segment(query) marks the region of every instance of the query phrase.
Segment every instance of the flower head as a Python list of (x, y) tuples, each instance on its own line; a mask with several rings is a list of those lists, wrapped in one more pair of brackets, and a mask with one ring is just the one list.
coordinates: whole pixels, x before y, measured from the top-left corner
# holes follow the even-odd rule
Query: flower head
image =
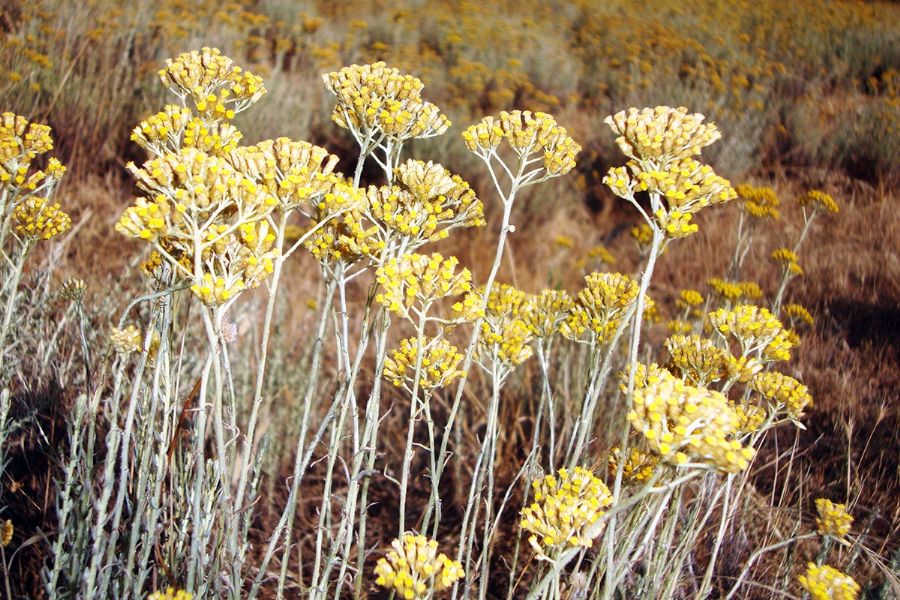
[(559, 125), (551, 115), (540, 112), (514, 110), (501, 112), (497, 117), (490, 116), (464, 130), (462, 136), (468, 149), (486, 160), (505, 140), (519, 158), (523, 160), (530, 155), (543, 154), (543, 170), (535, 170), (527, 183), (534, 183), (541, 180), (566, 174), (575, 167), (575, 158), (582, 148), (568, 135), (567, 130)]
[[(632, 303), (636, 301), (639, 290), (639, 283), (630, 276), (618, 273), (593, 273), (585, 276), (585, 287), (577, 294), (574, 304), (561, 328), (562, 334), (571, 339), (577, 339), (586, 334), (592, 342), (604, 344), (610, 341)], [(649, 297), (645, 299), (649, 307)]]
[(733, 338), (740, 344), (742, 356), (748, 356), (752, 353), (757, 353), (759, 357), (772, 361), (777, 360), (782, 361), (790, 359), (790, 351), (793, 346), (786, 331), (778, 320), (769, 310), (753, 305), (740, 305), (732, 309), (720, 309), (708, 315), (714, 329), (725, 339)]
[(326, 88), (336, 96), (337, 103), (332, 114), (333, 121), (341, 127), (349, 129), (360, 144), (380, 142), (385, 136), (400, 141), (415, 138), (426, 138), (442, 134), (450, 127), (450, 122), (434, 104), (425, 101), (420, 95), (425, 85), (417, 78), (386, 66), (383, 61), (366, 65), (353, 65), (322, 75)]
[(719, 392), (689, 385), (666, 370), (652, 367), (643, 369), (640, 377), (636, 378), (633, 408), (627, 417), (633, 428), (644, 436), (648, 444), (664, 461), (677, 465), (690, 464), (718, 469), (727, 472), (736, 472), (746, 469), (755, 453), (753, 449), (743, 445), (735, 438), (739, 431), (739, 418), (725, 397)]
[(376, 584), (382, 587), (395, 590), (404, 600), (411, 600), (429, 597), (432, 592), (438, 592), (448, 588), (465, 575), (460, 563), (449, 558), (444, 554), (437, 551), (438, 545), (436, 541), (427, 539), (425, 536), (408, 533), (390, 543), (392, 548), (385, 557), (379, 559), (375, 568)]
[(798, 576), (798, 583), (809, 593), (813, 600), (855, 600), (859, 594), (860, 588), (859, 584), (851, 577), (838, 570), (826, 565), (818, 566), (810, 562), (804, 575)]
[(567, 317), (574, 304), (573, 300), (565, 291), (559, 290), (545, 289), (540, 294), (529, 296), (527, 300), (525, 309), (522, 314), (522, 319), (529, 331), (537, 338), (550, 338), (560, 331), (561, 326)]
[(602, 532), (599, 522), (612, 501), (612, 496), (606, 485), (588, 470), (582, 467), (576, 467), (571, 473), (565, 468), (559, 470), (558, 476), (548, 475), (531, 483), (535, 502), (520, 512), (522, 529), (531, 533), (529, 543), (540, 556), (547, 557), (555, 551), (571, 547), (591, 547), (594, 539)]
[(184, 590), (178, 589), (177, 591), (174, 587), (169, 587), (163, 592), (155, 592), (150, 595), (147, 600), (192, 600), (193, 596), (192, 594)]
[(781, 266), (790, 276), (798, 276), (803, 274), (803, 270), (799, 263), (799, 258), (795, 252), (787, 248), (778, 248), (771, 253), (770, 258), (773, 262)]
[(780, 219), (780, 214), (779, 209), (780, 201), (775, 191), (770, 187), (758, 187), (747, 184), (741, 184), (736, 187), (737, 196), (741, 200), (740, 207), (745, 213), (754, 219), (759, 220), (767, 219), (776, 220)]
[(820, 190), (810, 190), (798, 199), (800, 205), (806, 207), (811, 206), (814, 210), (832, 213), (838, 213), (840, 209), (839, 206), (832, 196)]
[(775, 410), (785, 409), (789, 417), (797, 421), (802, 418), (804, 409), (812, 404), (812, 398), (807, 387), (791, 377), (775, 371), (769, 371), (756, 375), (750, 382), (750, 387), (774, 405)]
[(847, 511), (845, 504), (837, 504), (825, 498), (818, 498), (815, 503), (818, 514), (816, 519), (817, 531), (821, 535), (825, 535), (833, 537), (842, 541), (849, 532), (854, 518)]
[(808, 310), (804, 306), (794, 303), (785, 305), (784, 310), (795, 325), (802, 322), (811, 327), (814, 323), (814, 319)]
[(204, 47), (199, 51), (184, 53), (173, 59), (167, 59), (164, 68), (159, 71), (159, 75), (164, 84), (174, 93), (181, 98), (188, 98), (192, 101), (197, 112), (205, 118), (212, 121), (234, 118), (235, 114), (247, 109), (267, 92), (261, 78), (234, 65), (232, 60), (215, 48)]
[[(447, 385), (464, 373), (457, 368), (463, 357), (457, 348), (442, 338), (425, 338), (421, 352), (421, 368), (418, 385), (424, 396), (428, 397), (433, 390)], [(417, 338), (413, 337), (401, 341), (399, 345), (385, 361), (383, 376), (398, 387), (405, 385), (411, 388), (414, 384), (415, 371), (420, 352)]]
[(729, 374), (729, 364), (730, 352), (719, 347), (712, 340), (695, 335), (673, 335), (666, 340), (665, 345), (670, 357), (670, 362), (672, 370), (683, 378), (688, 384), (703, 386), (721, 379)]
[(457, 270), (458, 261), (456, 257), (445, 258), (440, 254), (434, 253), (430, 255), (408, 254), (389, 260), (376, 271), (376, 279), (382, 288), (375, 300), (394, 312), (404, 312), (414, 305), (424, 307), (442, 298), (461, 295), (471, 290), (471, 275), (468, 269)]
[(658, 106), (654, 108), (635, 109), (631, 108), (607, 117), (603, 120), (617, 135), (616, 143), (625, 155), (636, 161), (652, 160), (657, 161), (675, 160), (690, 157), (700, 153), (702, 149), (718, 140), (722, 136), (715, 125), (704, 123), (705, 117), (700, 113), (688, 114), (686, 107), (672, 108), (665, 106)]
[(17, 233), (27, 238), (48, 240), (69, 230), (71, 226), (71, 218), (61, 208), (59, 203), (50, 203), (47, 198), (36, 196), (29, 196), (14, 209), (14, 219)]
[[(635, 483), (641, 483), (649, 480), (659, 462), (658, 456), (646, 452), (636, 447), (632, 446), (628, 456), (623, 466), (622, 465), (624, 481)], [(616, 447), (610, 451), (608, 459), (608, 471), (613, 478), (617, 472), (621, 453), (620, 448)]]

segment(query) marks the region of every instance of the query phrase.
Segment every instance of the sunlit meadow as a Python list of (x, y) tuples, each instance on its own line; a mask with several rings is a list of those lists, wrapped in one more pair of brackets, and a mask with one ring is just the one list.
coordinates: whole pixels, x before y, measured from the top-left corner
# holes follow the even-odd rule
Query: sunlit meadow
[(900, 7), (875, 1), (490, 2), (144, 1), (6, 1), (0, 15), (0, 595), (7, 598), (175, 600), (281, 598), (513, 599), (738, 598), (900, 598), (900, 456), (897, 359), (900, 328), (900, 220), (892, 205), (900, 172)]

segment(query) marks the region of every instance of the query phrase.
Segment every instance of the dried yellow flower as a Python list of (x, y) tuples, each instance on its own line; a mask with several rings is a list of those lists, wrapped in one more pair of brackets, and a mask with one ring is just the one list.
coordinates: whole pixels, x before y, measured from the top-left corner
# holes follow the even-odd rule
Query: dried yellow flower
[(565, 468), (558, 470), (558, 476), (548, 475), (531, 483), (535, 502), (520, 512), (520, 527), (532, 534), (528, 541), (540, 556), (551, 558), (560, 550), (571, 547), (591, 547), (594, 539), (602, 532), (601, 519), (612, 502), (612, 496), (607, 486), (587, 469), (576, 466), (571, 473)]
[(675, 108), (659, 106), (653, 108), (636, 109), (632, 108), (607, 117), (603, 121), (618, 135), (616, 143), (625, 155), (636, 161), (656, 161), (662, 163), (671, 160), (677, 160), (699, 154), (703, 148), (717, 141), (722, 136), (715, 125), (702, 123), (705, 118), (701, 113), (689, 114), (685, 107)]
[(832, 213), (838, 213), (840, 209), (839, 206), (832, 196), (820, 190), (810, 190), (798, 199), (799, 204), (805, 207), (810, 206), (815, 210), (819, 210)]
[(14, 220), (17, 232), (21, 235), (28, 238), (48, 240), (67, 231), (71, 228), (71, 219), (68, 214), (61, 210), (59, 203), (50, 203), (46, 197), (30, 196), (15, 207), (14, 214)]
[[(457, 348), (442, 338), (425, 338), (421, 351), (421, 368), (418, 385), (422, 395), (427, 398), (434, 389), (444, 387), (464, 373), (457, 368), (463, 357)], [(415, 382), (415, 369), (420, 351), (417, 337), (401, 340), (399, 347), (385, 360), (383, 376), (398, 387), (406, 385), (410, 390)]]
[(742, 184), (736, 187), (736, 191), (739, 198), (742, 201), (740, 205), (742, 210), (749, 216), (759, 220), (766, 219), (777, 220), (781, 217), (778, 209), (780, 201), (775, 191), (770, 187), (758, 187), (747, 184)]
[(849, 532), (854, 519), (847, 511), (845, 504), (837, 504), (825, 498), (818, 498), (815, 503), (818, 514), (816, 519), (817, 531), (820, 535), (829, 536), (843, 541)]
[[(646, 452), (636, 447), (631, 447), (628, 457), (623, 466), (623, 480), (627, 482), (636, 483), (641, 483), (649, 480), (659, 462), (659, 458), (655, 455)], [(616, 447), (611, 450), (608, 459), (608, 472), (613, 479), (618, 471), (618, 463), (621, 452), (620, 448)]]
[(395, 590), (402, 599), (411, 600), (429, 597), (434, 593), (448, 588), (465, 575), (462, 566), (458, 561), (452, 560), (442, 553), (437, 552), (438, 545), (436, 541), (427, 539), (425, 536), (408, 533), (391, 543), (392, 550), (387, 553), (386, 557), (379, 559), (375, 568), (376, 584), (382, 587)]
[(168, 587), (163, 593), (158, 591), (151, 594), (148, 598), (148, 600), (192, 600), (193, 595), (183, 590), (179, 589), (177, 590), (172, 587)]
[(838, 570), (826, 565), (818, 566), (810, 562), (804, 575), (798, 576), (798, 583), (809, 593), (813, 600), (856, 600), (861, 588), (857, 582), (851, 577)]
[(775, 371), (770, 371), (756, 375), (750, 382), (750, 387), (772, 403), (774, 410), (785, 409), (789, 417), (797, 421), (802, 418), (804, 409), (812, 404), (812, 398), (807, 387), (791, 377)]

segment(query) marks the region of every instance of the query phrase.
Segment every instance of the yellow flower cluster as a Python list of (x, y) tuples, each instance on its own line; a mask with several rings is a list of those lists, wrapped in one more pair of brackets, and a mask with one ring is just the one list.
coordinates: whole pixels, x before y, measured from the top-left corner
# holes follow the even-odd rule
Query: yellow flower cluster
[(607, 117), (603, 120), (618, 135), (616, 143), (625, 155), (637, 162), (652, 161), (661, 166), (670, 161), (686, 158), (699, 154), (703, 148), (717, 141), (722, 136), (715, 125), (703, 123), (705, 117), (699, 113), (689, 114), (685, 107), (673, 108), (662, 106), (651, 108), (638, 109), (632, 108)]
[(756, 391), (773, 404), (775, 410), (785, 409), (791, 419), (798, 420), (802, 417), (804, 409), (812, 404), (812, 399), (807, 386), (802, 384), (794, 378), (775, 371), (769, 371), (755, 376), (750, 382), (750, 388)]
[(191, 289), (208, 306), (222, 305), (242, 290), (258, 286), (272, 270), (277, 251), (274, 247), (275, 236), (265, 219), (278, 203), (266, 189), (239, 172), (224, 159), (189, 147), (148, 161), (140, 169), (131, 163), (127, 166), (137, 179), (137, 188), (147, 196), (138, 199), (125, 212), (116, 224), (116, 230), (127, 236), (150, 241), (181, 275), (191, 279)]
[(460, 295), (471, 291), (471, 275), (468, 269), (456, 270), (459, 262), (456, 257), (445, 258), (441, 254), (435, 253), (430, 255), (406, 254), (388, 261), (376, 271), (376, 280), (381, 286), (382, 290), (375, 299), (393, 312), (405, 314), (416, 302), (421, 307), (426, 307), (435, 301), (446, 297)]
[(445, 239), (451, 230), (460, 227), (479, 227), (485, 225), (482, 203), (468, 184), (458, 176), (452, 174), (441, 165), (414, 160), (409, 160), (395, 169), (395, 176), (401, 186), (369, 187), (367, 191), (368, 210), (374, 220), (382, 224), (386, 230), (396, 232), (407, 239), (407, 246), (414, 249), (426, 242)]
[(522, 319), (530, 333), (536, 338), (550, 338), (560, 331), (560, 328), (574, 305), (572, 298), (565, 291), (559, 290), (545, 289), (539, 294), (529, 296), (522, 314)]
[(631, 159), (625, 167), (612, 167), (602, 181), (618, 196), (633, 202), (635, 191), (647, 191), (651, 193), (651, 211), (658, 227), (669, 238), (681, 238), (696, 232), (699, 227), (691, 222), (694, 214), (706, 206), (727, 202), (735, 198), (736, 194), (729, 181), (715, 174), (712, 168), (693, 159), (705, 147), (721, 137), (715, 125), (702, 123), (705, 117), (699, 114), (688, 114), (686, 108), (659, 107), (640, 110), (633, 108), (606, 118), (604, 122), (619, 136), (616, 141), (622, 151)]
[(732, 309), (720, 309), (710, 314), (709, 319), (714, 329), (726, 339), (732, 337), (740, 344), (742, 356), (748, 356), (752, 353), (757, 352), (760, 358), (772, 361), (786, 361), (790, 359), (790, 351), (793, 347), (790, 337), (780, 321), (767, 309), (753, 305), (739, 305)]
[[(456, 367), (462, 359), (462, 355), (457, 348), (442, 338), (425, 338), (422, 350), (421, 369), (418, 385), (424, 396), (428, 397), (433, 390), (445, 386), (464, 373)], [(384, 377), (398, 387), (408, 384), (410, 389), (414, 383), (415, 369), (419, 353), (418, 338), (412, 337), (401, 341), (399, 347), (392, 352), (391, 356), (385, 359)]]
[(799, 205), (806, 207), (810, 206), (815, 210), (819, 210), (832, 213), (839, 213), (839, 206), (832, 196), (820, 190), (810, 190), (798, 199)]
[(814, 323), (814, 319), (808, 310), (804, 306), (794, 303), (785, 305), (784, 309), (785, 313), (795, 322), (802, 322), (811, 327)]
[(799, 263), (799, 258), (795, 252), (787, 248), (778, 248), (771, 253), (770, 258), (773, 262), (782, 266), (786, 272), (793, 276), (798, 276), (803, 274), (803, 270)]
[(234, 65), (232, 60), (215, 48), (204, 47), (199, 51), (184, 53), (174, 59), (167, 59), (164, 68), (159, 71), (159, 75), (165, 85), (184, 102), (187, 98), (192, 101), (198, 113), (210, 121), (233, 119), (236, 114), (246, 109), (264, 95), (266, 91), (261, 78)]
[(677, 308), (688, 311), (697, 308), (704, 303), (704, 299), (701, 293), (692, 289), (687, 289), (679, 292), (679, 294), (675, 302)]
[(142, 337), (141, 331), (135, 325), (130, 325), (123, 329), (111, 328), (109, 336), (110, 342), (114, 350), (121, 354), (127, 354), (141, 351)]
[(818, 566), (814, 563), (810, 562), (804, 575), (798, 576), (798, 583), (809, 593), (813, 600), (856, 600), (861, 588), (857, 582), (850, 576), (828, 565)]
[(823, 498), (818, 498), (815, 503), (818, 514), (816, 519), (817, 531), (820, 535), (833, 537), (842, 541), (849, 532), (854, 519), (847, 511), (846, 504), (834, 503), (830, 500)]
[(759, 187), (748, 184), (742, 184), (737, 186), (736, 191), (739, 198), (742, 201), (740, 205), (742, 210), (751, 217), (758, 220), (766, 219), (777, 220), (781, 217), (779, 212), (780, 201), (775, 191), (771, 187), (761, 186)]
[(531, 483), (535, 502), (520, 512), (520, 527), (530, 533), (529, 542), (539, 555), (546, 557), (555, 550), (560, 550), (570, 547), (591, 547), (594, 539), (602, 532), (599, 521), (612, 502), (613, 498), (607, 486), (587, 469), (576, 466), (571, 473), (565, 468), (558, 470), (558, 477), (548, 475)]
[(470, 151), (485, 159), (496, 152), (502, 141), (506, 141), (520, 159), (536, 153), (543, 153), (543, 178), (564, 175), (575, 167), (575, 158), (582, 148), (568, 135), (566, 128), (558, 125), (555, 119), (547, 113), (515, 110), (510, 112), (505, 111), (496, 116), (485, 117), (478, 123), (467, 128), (462, 135), (464, 142)]
[(739, 418), (725, 397), (719, 392), (689, 385), (666, 370), (652, 367), (644, 370), (634, 391), (633, 409), (628, 415), (628, 419), (634, 429), (645, 437), (651, 449), (658, 453), (664, 461), (677, 465), (706, 466), (733, 473), (746, 469), (755, 453), (752, 448), (743, 446), (735, 437), (739, 432)]
[[(659, 462), (659, 458), (655, 455), (646, 452), (636, 447), (631, 447), (629, 455), (622, 467), (623, 471), (623, 480), (627, 482), (638, 483), (648, 482)], [(608, 459), (608, 470), (611, 477), (614, 477), (617, 472), (619, 459), (621, 453), (620, 448), (616, 447), (611, 450)]]
[(333, 264), (349, 265), (362, 259), (374, 259), (385, 246), (384, 239), (379, 235), (379, 228), (365, 217), (366, 195), (365, 191), (347, 182), (338, 182), (316, 202), (311, 225), (315, 230), (303, 244), (326, 269)]
[(738, 431), (742, 433), (753, 433), (758, 431), (765, 422), (768, 415), (765, 409), (756, 404), (745, 402), (731, 402), (730, 405), (732, 409), (738, 417)]
[(467, 294), (462, 300), (454, 304), (452, 308), (456, 317), (468, 321), (475, 321), (481, 318), (480, 333), (476, 355), (483, 368), (487, 361), (501, 366), (501, 374), (520, 364), (532, 356), (534, 350), (529, 346), (534, 336), (525, 321), (525, 316), (528, 310), (528, 294), (507, 284), (495, 284), (488, 297), (485, 309), (482, 313), (482, 306), (484, 290), (480, 287)]
[(192, 594), (184, 590), (178, 589), (177, 591), (174, 587), (169, 587), (163, 592), (153, 592), (148, 598), (148, 600), (192, 600), (193, 596)]
[(735, 303), (740, 300), (752, 300), (759, 299), (762, 295), (762, 291), (758, 284), (751, 281), (733, 282), (724, 280), (717, 278), (709, 278), (707, 283), (717, 296), (723, 301), (729, 304)]
[(8, 519), (0, 524), (0, 546), (7, 547), (11, 543), (14, 532), (14, 526), (11, 520)]
[(670, 365), (674, 372), (691, 385), (704, 386), (721, 379), (729, 374), (729, 368), (731, 353), (715, 345), (712, 340), (695, 335), (686, 336), (682, 335), (674, 335), (665, 340), (665, 346), (670, 356)]
[(31, 163), (36, 157), (49, 151), (53, 148), (53, 143), (50, 126), (30, 122), (25, 117), (9, 112), (5, 112), (0, 115), (0, 181), (4, 184), (12, 183), (18, 187), (27, 187), (25, 176)]
[(435, 105), (424, 100), (421, 95), (424, 84), (416, 77), (404, 74), (395, 68), (387, 67), (384, 62), (365, 65), (353, 65), (323, 75), (323, 79), (328, 90), (336, 96), (337, 103), (332, 114), (333, 121), (341, 127), (349, 129), (363, 146), (376, 145), (386, 138), (400, 141), (416, 138), (426, 138), (442, 134), (450, 127), (450, 122)]
[(320, 216), (330, 208), (323, 196), (339, 184), (349, 185), (333, 172), (339, 158), (329, 153), (326, 149), (306, 142), (281, 137), (274, 140), (266, 140), (251, 146), (241, 147), (230, 154), (229, 161), (238, 171), (265, 189), (272, 197), (276, 198), (280, 209), (285, 212), (309, 204), (307, 208)]
[(209, 123), (200, 118), (194, 116), (188, 108), (170, 104), (162, 111), (143, 120), (132, 132), (131, 140), (149, 152), (157, 156), (170, 152), (176, 152), (183, 147), (195, 148), (213, 155), (223, 155), (235, 149), (243, 136), (232, 124), (225, 122), (215, 122)]
[[(562, 334), (571, 339), (578, 339), (587, 334), (593, 343), (605, 344), (610, 341), (632, 303), (636, 301), (640, 287), (637, 281), (631, 277), (620, 273), (593, 273), (585, 276), (585, 287), (577, 294), (574, 304), (561, 328)], [(645, 298), (648, 308), (651, 302), (649, 298)]]
[(14, 219), (16, 226), (16, 231), (21, 235), (28, 238), (48, 240), (69, 230), (71, 226), (71, 218), (61, 208), (59, 203), (51, 203), (45, 198), (37, 196), (29, 196), (17, 205), (14, 211)]
[(382, 587), (395, 590), (402, 599), (411, 600), (430, 597), (433, 592), (438, 592), (448, 588), (465, 575), (460, 563), (449, 558), (444, 554), (437, 551), (438, 545), (436, 541), (427, 539), (425, 536), (408, 533), (391, 543), (392, 550), (388, 552), (387, 556), (378, 560), (375, 568), (376, 584)]

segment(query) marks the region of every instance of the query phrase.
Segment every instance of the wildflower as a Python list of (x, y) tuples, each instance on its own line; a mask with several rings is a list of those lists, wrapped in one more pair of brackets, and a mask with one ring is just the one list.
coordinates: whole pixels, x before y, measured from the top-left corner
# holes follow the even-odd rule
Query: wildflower
[(14, 532), (14, 526), (11, 520), (8, 519), (0, 524), (0, 546), (7, 547), (11, 543)]
[(135, 325), (130, 325), (124, 329), (112, 328), (109, 335), (110, 342), (116, 352), (123, 354), (127, 354), (141, 351), (142, 341), (142, 336), (140, 331)]
[[(442, 338), (425, 338), (421, 353), (421, 368), (418, 385), (424, 396), (428, 397), (433, 390), (445, 386), (464, 373), (456, 367), (463, 358), (457, 348)], [(417, 337), (401, 340), (399, 347), (385, 360), (384, 377), (398, 387), (406, 384), (411, 388), (414, 384), (415, 371), (420, 352)]]
[(386, 557), (379, 559), (375, 568), (376, 584), (382, 587), (395, 590), (403, 599), (410, 600), (429, 597), (434, 592), (438, 592), (448, 588), (465, 575), (460, 562), (449, 559), (445, 554), (437, 552), (437, 541), (427, 539), (425, 536), (408, 533), (391, 543), (392, 550), (387, 553)]
[(561, 248), (566, 248), (570, 249), (574, 247), (574, 241), (571, 237), (564, 235), (559, 235), (554, 239), (554, 243)]
[(616, 259), (605, 246), (598, 245), (589, 249), (586, 254), (586, 258), (596, 260), (602, 264), (611, 266), (616, 263)]
[(811, 596), (813, 600), (855, 600), (859, 594), (860, 588), (859, 584), (851, 577), (838, 570), (826, 565), (820, 566), (810, 562), (804, 575), (798, 576), (798, 582)]
[[(593, 273), (585, 276), (585, 287), (576, 295), (575, 303), (561, 328), (563, 335), (571, 339), (577, 339), (586, 333), (594, 343), (604, 344), (610, 341), (621, 322), (628, 312), (629, 307), (636, 301), (639, 290), (639, 283), (629, 276), (618, 273)], [(648, 308), (650, 299), (646, 299)]]
[(780, 202), (775, 191), (770, 187), (758, 187), (747, 184), (741, 184), (736, 187), (738, 198), (742, 201), (740, 207), (746, 214), (755, 219), (759, 220), (766, 219), (777, 220), (781, 217), (778, 209)]
[(460, 227), (479, 227), (485, 225), (482, 203), (468, 184), (458, 176), (452, 174), (439, 164), (410, 160), (395, 169), (395, 176), (400, 186), (369, 187), (366, 192), (369, 213), (374, 220), (383, 224), (386, 230), (397, 232), (406, 238), (408, 247), (414, 249), (426, 242), (445, 239), (451, 230)]
[(644, 253), (649, 250), (653, 235), (650, 225), (645, 223), (631, 228), (630, 233), (631, 237), (637, 241), (640, 251)]
[(353, 65), (322, 75), (326, 88), (336, 96), (337, 102), (332, 114), (332, 120), (341, 127), (349, 129), (360, 144), (366, 149), (373, 143), (377, 145), (386, 137), (400, 142), (414, 138), (426, 138), (443, 134), (450, 127), (450, 121), (435, 105), (422, 99), (421, 94), (424, 84), (417, 78), (386, 66), (383, 61), (367, 65)]
[(722, 136), (715, 125), (703, 123), (705, 117), (700, 114), (688, 114), (687, 109), (682, 107), (675, 109), (664, 106), (640, 109), (632, 108), (607, 117), (603, 121), (619, 136), (615, 141), (624, 154), (634, 161), (666, 161), (687, 158), (700, 153), (702, 148), (715, 142)]
[(739, 432), (746, 433), (752, 433), (757, 432), (766, 420), (768, 414), (763, 408), (756, 404), (750, 403), (734, 402), (729, 404), (737, 416), (738, 422), (737, 428)]
[(810, 326), (814, 325), (814, 319), (808, 310), (800, 304), (793, 303), (785, 306), (784, 311), (794, 322), (803, 322)]
[(566, 468), (558, 470), (558, 478), (552, 475), (533, 481), (532, 486), (535, 502), (521, 511), (520, 527), (531, 533), (528, 541), (540, 556), (550, 558), (549, 553), (571, 547), (591, 548), (594, 539), (602, 532), (599, 523), (607, 508), (612, 502), (612, 496), (606, 485), (588, 470), (582, 467), (575, 467), (571, 474)]
[(83, 279), (76, 278), (72, 277), (65, 280), (62, 285), (60, 292), (61, 297), (72, 302), (80, 302), (83, 300), (86, 290), (86, 284)]
[[(648, 481), (652, 475), (659, 461), (658, 457), (652, 454), (646, 452), (636, 447), (631, 447), (629, 455), (623, 466), (623, 480), (635, 483), (640, 483)], [(611, 477), (614, 477), (618, 470), (618, 463), (621, 453), (620, 448), (616, 447), (610, 451), (608, 459), (608, 470)]]
[(690, 334), (693, 330), (693, 325), (689, 322), (678, 319), (669, 320), (666, 325), (670, 335), (685, 335)]
[(344, 181), (332, 174), (339, 158), (325, 149), (303, 141), (297, 141), (282, 137), (274, 140), (265, 140), (254, 145), (239, 148), (230, 153), (229, 162), (233, 167), (265, 189), (277, 202), (280, 209), (285, 212), (298, 208), (305, 208), (312, 213), (313, 208), (323, 210), (327, 208), (322, 197)]
[(376, 281), (383, 287), (375, 300), (394, 312), (405, 312), (416, 303), (424, 310), (432, 303), (442, 298), (464, 294), (471, 290), (471, 273), (465, 268), (457, 272), (458, 261), (456, 257), (445, 258), (440, 254), (434, 253), (430, 255), (410, 254), (390, 259), (376, 271)]
[(829, 500), (824, 498), (818, 498), (816, 501), (816, 507), (818, 514), (816, 519), (817, 531), (820, 535), (829, 536), (843, 541), (849, 532), (854, 518), (847, 512), (845, 504), (836, 504)]
[(742, 357), (755, 353), (768, 360), (789, 360), (792, 346), (787, 334), (780, 321), (767, 309), (752, 305), (740, 305), (732, 309), (720, 309), (710, 314), (709, 318), (713, 327), (725, 339), (732, 337), (740, 344)]
[(686, 336), (682, 335), (673, 335), (666, 340), (665, 345), (670, 355), (670, 362), (673, 369), (689, 384), (703, 386), (719, 380), (728, 374), (728, 360), (730, 353), (715, 345), (712, 340), (695, 335)]
[(771, 253), (770, 257), (773, 262), (782, 266), (788, 274), (795, 276), (802, 275), (803, 270), (799, 263), (799, 259), (795, 252), (787, 248), (778, 248)]
[(167, 587), (164, 593), (158, 591), (151, 594), (148, 598), (148, 600), (192, 600), (193, 596), (192, 594), (184, 590), (179, 589), (177, 590), (172, 587)]
[(233, 65), (233, 61), (215, 48), (204, 47), (199, 51), (184, 53), (173, 59), (167, 59), (164, 68), (159, 71), (159, 75), (164, 84), (180, 98), (191, 98), (196, 111), (211, 121), (228, 120), (233, 119), (235, 115), (249, 107), (265, 94), (266, 90), (260, 77)]
[(807, 387), (791, 377), (775, 371), (769, 371), (758, 375), (750, 381), (750, 387), (774, 404), (776, 410), (783, 408), (787, 411), (788, 416), (796, 421), (802, 417), (804, 409), (812, 404), (812, 398)]
[(505, 377), (512, 369), (534, 355), (530, 345), (534, 336), (525, 320), (528, 309), (527, 294), (507, 284), (498, 284), (493, 287), (484, 305), (484, 288), (477, 288), (453, 305), (452, 309), (457, 318), (473, 321), (480, 319), (480, 333), (476, 356), (484, 369), (491, 370), (485, 363), (492, 363), (500, 366), (500, 374)]
[(17, 232), (23, 236), (34, 239), (48, 240), (69, 230), (71, 226), (71, 219), (68, 214), (61, 210), (59, 203), (50, 203), (47, 198), (36, 196), (30, 196), (15, 207), (14, 216)]
[(679, 291), (679, 295), (676, 301), (676, 307), (680, 309), (690, 310), (698, 307), (703, 304), (704, 300), (703, 296), (698, 291), (690, 289)]
[(365, 204), (365, 191), (357, 188), (348, 182), (338, 182), (316, 204), (311, 225), (312, 233), (303, 244), (320, 263), (327, 268), (337, 264), (349, 265), (361, 260), (375, 258), (385, 246), (384, 241), (378, 234), (378, 227), (366, 218), (362, 210)]
[(751, 300), (761, 298), (762, 292), (757, 283), (752, 282), (733, 282), (724, 280), (717, 278), (710, 278), (707, 283), (721, 300), (729, 304), (734, 303), (743, 299)]
[(543, 154), (543, 169), (537, 168), (527, 173), (523, 179), (524, 184), (530, 184), (550, 178), (566, 174), (574, 168), (576, 155), (580, 152), (581, 148), (568, 134), (566, 129), (558, 125), (555, 119), (547, 113), (515, 110), (509, 112), (503, 111), (496, 117), (490, 116), (467, 128), (462, 135), (467, 148), (472, 152), (486, 160), (494, 153), (502, 141), (506, 141), (516, 155), (522, 160), (533, 154)]
[(529, 331), (537, 338), (549, 338), (559, 332), (561, 326), (574, 304), (573, 300), (565, 291), (546, 289), (539, 294), (529, 297), (522, 315), (522, 319)]
[(839, 206), (832, 196), (820, 190), (810, 190), (798, 199), (799, 204), (804, 207), (811, 206), (813, 210), (834, 213), (838, 213), (840, 209)]
[(634, 429), (643, 435), (649, 445), (664, 461), (677, 465), (695, 464), (733, 473), (746, 469), (755, 453), (751, 447), (746, 447), (734, 438), (740, 424), (738, 416), (721, 393), (701, 387), (690, 386), (666, 370), (652, 367), (644, 370), (640, 379), (636, 381), (632, 410), (627, 417)]

